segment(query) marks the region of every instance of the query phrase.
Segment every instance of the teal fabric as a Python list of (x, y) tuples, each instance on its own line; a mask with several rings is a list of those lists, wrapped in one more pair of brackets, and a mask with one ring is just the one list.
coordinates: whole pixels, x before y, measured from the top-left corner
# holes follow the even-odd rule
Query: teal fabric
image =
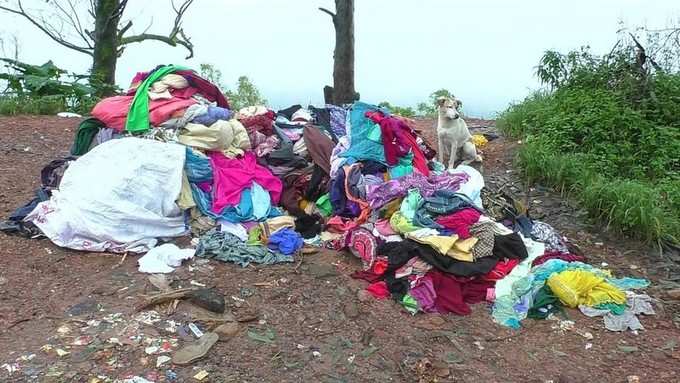
[(386, 164), (384, 149), (382, 142), (377, 142), (368, 136), (375, 137), (375, 128), (377, 127), (379, 135), (380, 130), (378, 126), (365, 116), (366, 112), (379, 110), (389, 114), (379, 107), (361, 102), (357, 102), (352, 105), (349, 118), (350, 126), (349, 134), (350, 138), (350, 146), (347, 151), (339, 155), (340, 157), (354, 159), (351, 162), (366, 160), (373, 160), (381, 163)]
[(167, 65), (156, 70), (147, 77), (139, 86), (136, 90), (135, 95), (129, 109), (126, 123), (125, 130), (132, 133), (139, 132), (143, 132), (149, 129), (150, 125), (149, 114), (149, 103), (148, 90), (152, 84), (168, 74), (180, 70), (188, 70), (188, 68), (172, 65)]
[(403, 200), (400, 209), (401, 214), (410, 222), (412, 222), (415, 216), (417, 210), (422, 200), (422, 197), (417, 189), (409, 189), (407, 196)]
[(407, 175), (412, 174), (414, 170), (413, 165), (413, 153), (409, 153), (401, 158), (400, 157), (396, 166), (389, 169), (389, 174), (392, 179), (398, 178)]

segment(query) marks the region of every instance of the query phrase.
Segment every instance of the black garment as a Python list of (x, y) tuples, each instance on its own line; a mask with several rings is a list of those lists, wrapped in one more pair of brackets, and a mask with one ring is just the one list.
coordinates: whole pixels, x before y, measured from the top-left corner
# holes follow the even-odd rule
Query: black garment
[(383, 275), (388, 290), (395, 300), (401, 300), (404, 295), (408, 293), (409, 283), (407, 278), (402, 278), (396, 279), (395, 274), (396, 270), (406, 264), (414, 255), (412, 246), (406, 245), (402, 242), (386, 242), (377, 246), (376, 253), (379, 255), (388, 256), (388, 265), (384, 274)]
[(75, 160), (79, 157), (73, 156), (68, 156), (63, 158), (57, 159), (52, 161), (41, 170), (41, 182), (44, 188), (57, 189), (59, 185), (64, 173), (68, 167), (71, 161)]
[(316, 214), (313, 215), (303, 214), (295, 219), (295, 231), (301, 234), (302, 237), (306, 239), (312, 238), (319, 234), (322, 230), (321, 222), (322, 218)]
[(294, 153), (292, 143), (283, 143), (280, 148), (275, 150), (266, 156), (266, 160), (268, 164), (275, 166), (285, 166), (295, 168), (299, 168), (307, 166), (307, 161), (302, 157)]
[(522, 260), (528, 257), (528, 252), (520, 236), (516, 233), (505, 235), (495, 235), (494, 238), (493, 257), (499, 259), (509, 258), (510, 259), (518, 259)]
[(379, 162), (372, 160), (362, 161), (361, 173), (364, 175), (372, 175), (381, 174), (387, 172), (387, 166)]
[(324, 194), (328, 191), (328, 177), (325, 172), (320, 166), (315, 164), (313, 172), (308, 186), (305, 194), (305, 198), (309, 201), (315, 201)]
[(40, 236), (42, 232), (32, 223), (23, 221), (26, 216), (36, 207), (38, 203), (48, 200), (51, 194), (50, 190), (42, 187), (36, 190), (35, 197), (30, 201), (18, 208), (9, 216), (7, 221), (0, 222), (0, 231), (10, 234), (21, 235), (30, 238)]
[(292, 120), (292, 115), (300, 109), (302, 108), (302, 106), (298, 104), (296, 104), (284, 109), (278, 111), (277, 114), (286, 118), (289, 120)]
[(325, 108), (317, 108), (313, 106), (309, 106), (308, 108), (311, 112), (314, 118), (315, 123), (318, 125), (330, 130), (331, 124), (330, 111)]

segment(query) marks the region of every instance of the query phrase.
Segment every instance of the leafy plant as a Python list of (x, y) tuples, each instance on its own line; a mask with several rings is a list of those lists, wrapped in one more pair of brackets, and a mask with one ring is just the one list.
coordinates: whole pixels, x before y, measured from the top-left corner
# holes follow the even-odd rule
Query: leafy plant
[(587, 208), (592, 215), (630, 234), (650, 240), (677, 242), (680, 238), (680, 129), (680, 73), (670, 65), (660, 64), (648, 53), (656, 50), (653, 43), (645, 49), (634, 35), (625, 35), (610, 53), (597, 57), (586, 47), (564, 54), (548, 50), (537, 65), (536, 75), (548, 89), (535, 92), (520, 103), (512, 105), (498, 117), (498, 127), (507, 134), (522, 138), (527, 142), (519, 151), (517, 162), (530, 179), (545, 183), (573, 196)]
[(416, 105), (417, 114), (430, 117), (436, 116), (437, 112), (436, 104), (436, 100), (440, 97), (454, 97), (450, 91), (446, 89), (439, 89), (430, 94), (429, 98), (427, 102), (422, 102)]
[(222, 72), (211, 64), (200, 64), (200, 73), (202, 77), (211, 82), (221, 89), (229, 101), (233, 110), (238, 110), (244, 107), (256, 105), (267, 105), (267, 100), (263, 98), (260, 92), (247, 76), (242, 76), (238, 78), (235, 90), (230, 90), (222, 81)]
[(415, 110), (411, 107), (404, 107), (394, 106), (389, 103), (390, 102), (384, 101), (380, 103), (379, 102), (378, 106), (383, 107), (389, 110), (391, 113), (410, 118), (410, 117), (414, 117), (416, 114)]
[(62, 111), (88, 112), (97, 99), (93, 96), (95, 91), (91, 86), (78, 82), (87, 79), (86, 75), (69, 74), (65, 70), (58, 68), (51, 60), (41, 65), (33, 65), (6, 58), (0, 58), (6, 65), (6, 71), (0, 74), (0, 80), (4, 80), (5, 87), (0, 94), (2, 98), (0, 110), (3, 114), (33, 113), (40, 114), (50, 114)]

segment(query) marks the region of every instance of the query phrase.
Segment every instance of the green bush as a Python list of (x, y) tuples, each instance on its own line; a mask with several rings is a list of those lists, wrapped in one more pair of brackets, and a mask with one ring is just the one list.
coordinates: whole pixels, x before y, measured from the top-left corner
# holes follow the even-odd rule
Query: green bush
[(629, 234), (652, 241), (664, 240), (677, 243), (680, 238), (680, 74), (648, 69), (637, 64), (630, 49), (623, 47), (603, 57), (594, 56), (584, 49), (564, 55), (548, 51), (537, 67), (537, 75), (550, 89), (533, 93), (522, 102), (512, 105), (498, 117), (498, 126), (505, 134), (526, 140), (518, 154), (517, 161), (529, 179), (542, 182), (574, 197), (595, 217)]

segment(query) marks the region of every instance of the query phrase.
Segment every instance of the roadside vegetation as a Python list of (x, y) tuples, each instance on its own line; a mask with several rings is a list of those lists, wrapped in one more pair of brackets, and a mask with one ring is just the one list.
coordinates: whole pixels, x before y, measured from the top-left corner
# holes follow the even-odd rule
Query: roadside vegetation
[(677, 244), (680, 239), (680, 69), (680, 46), (675, 46), (673, 40), (662, 39), (663, 33), (646, 33), (644, 41), (649, 45), (645, 48), (634, 35), (626, 33), (609, 54), (596, 56), (587, 48), (565, 54), (548, 50), (537, 65), (536, 74), (545, 87), (500, 114), (497, 125), (505, 134), (524, 141), (516, 160), (530, 182), (541, 182), (575, 198), (597, 219), (634, 237), (663, 244)]

